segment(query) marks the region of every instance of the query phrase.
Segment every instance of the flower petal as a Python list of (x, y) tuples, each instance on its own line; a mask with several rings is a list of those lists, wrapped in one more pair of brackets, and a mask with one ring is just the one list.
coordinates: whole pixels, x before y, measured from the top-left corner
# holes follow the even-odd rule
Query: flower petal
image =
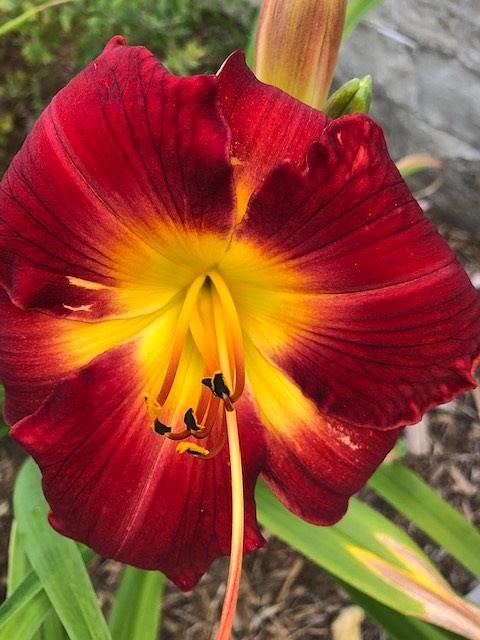
[(313, 140), (319, 138), (327, 122), (327, 117), (322, 113), (300, 102), (277, 88), (259, 82), (245, 64), (244, 55), (238, 51), (228, 58), (218, 73), (220, 89), (219, 95), (221, 108), (231, 131), (231, 150), (237, 198), (237, 219), (241, 219), (245, 212), (250, 195), (258, 188), (269, 171), (279, 163), (287, 158), (300, 167), (305, 165), (306, 152)]
[[(132, 342), (103, 354), (90, 365), (61, 382), (37, 412), (16, 425), (12, 434), (35, 458), (43, 472), (43, 487), (52, 511), (50, 518), (52, 525), (63, 534), (84, 542), (102, 554), (142, 568), (163, 570), (181, 589), (191, 589), (215, 557), (230, 553), (230, 477), (227, 446), (216, 458), (205, 460), (175, 453), (176, 443), (154, 433), (144, 405), (143, 390), (148, 383), (139, 366), (139, 346)], [(246, 526), (245, 549), (249, 552), (264, 544), (256, 523), (253, 487), (263, 460), (262, 432), (253, 427), (241, 433), (246, 499)]]
[(426, 410), (475, 385), (471, 369), (480, 352), (480, 298), (451, 251), (414, 200), (387, 153), (381, 129), (366, 117), (357, 115), (342, 118), (328, 125), (320, 142), (314, 144), (309, 153), (309, 167), (302, 173), (289, 162), (273, 171), (253, 200), (237, 234), (239, 240), (261, 247), (272, 263), (286, 265), (298, 274), (295, 289), (277, 292), (284, 298), (285, 315), (279, 323), (288, 323), (289, 337), (283, 345), (273, 344), (267, 332), (250, 337), (262, 351), (293, 378), (326, 416), (356, 425), (386, 429), (417, 422)]
[(316, 524), (329, 525), (339, 520), (346, 512), (349, 498), (362, 487), (395, 443), (400, 430), (383, 431), (367, 428), (359, 428), (325, 416), (319, 413), (315, 403), (303, 395), (298, 386), (268, 360), (252, 345), (247, 343), (248, 378), (255, 402), (243, 408), (246, 419), (251, 425), (262, 423), (266, 428), (267, 461), (261, 473), (277, 495), (289, 509), (304, 519)]
[[(49, 314), (30, 310), (26, 311), (12, 304), (4, 291), (0, 287), (0, 313), (2, 320), (0, 324), (0, 379), (6, 388), (6, 396), (4, 410), (7, 423), (12, 424), (37, 410), (40, 405), (61, 379), (84, 366), (98, 355), (119, 344), (130, 339), (158, 318), (162, 313), (145, 315), (135, 318), (108, 320), (91, 323), (56, 317)], [(165, 349), (167, 352), (169, 347), (167, 342)]]
[[(229, 134), (217, 104), (217, 77), (205, 75), (182, 79), (169, 74), (146, 48), (124, 46), (123, 38), (113, 37), (102, 54), (58, 93), (42, 115), (0, 184), (0, 279), (15, 305), (46, 310), (59, 315), (92, 320), (97, 318), (138, 313), (166, 303), (171, 295), (190, 280), (190, 272), (182, 262), (175, 269), (178, 247), (202, 234), (225, 239), (233, 223), (231, 169), (228, 157)], [(158, 286), (153, 295), (144, 295), (154, 282)]]
[(56, 319), (41, 313), (23, 311), (11, 303), (4, 291), (0, 287), (0, 313), (2, 320), (0, 324), (0, 379), (7, 390), (4, 411), (6, 421), (11, 424), (35, 411), (52, 389), (56, 382), (71, 371), (71, 361), (60, 343), (64, 328), (68, 321), (63, 319)]

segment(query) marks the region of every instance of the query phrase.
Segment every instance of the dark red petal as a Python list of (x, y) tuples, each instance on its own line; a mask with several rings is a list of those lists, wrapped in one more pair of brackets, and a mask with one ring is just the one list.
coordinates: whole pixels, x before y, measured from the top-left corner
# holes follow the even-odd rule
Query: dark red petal
[[(382, 431), (357, 427), (331, 419), (309, 410), (309, 401), (301, 410), (297, 405), (285, 406), (281, 399), (273, 399), (272, 413), (280, 416), (291, 413), (292, 424), (269, 424), (266, 433), (267, 461), (261, 473), (275, 493), (290, 510), (307, 521), (321, 525), (331, 525), (340, 519), (347, 510), (349, 498), (362, 487), (394, 445), (401, 430)], [(258, 421), (254, 409), (250, 405), (246, 417), (252, 425)], [(308, 417), (308, 421), (302, 420), (302, 416)]]
[(327, 118), (324, 114), (304, 104), (278, 89), (260, 82), (247, 67), (242, 52), (236, 52), (228, 58), (218, 73), (220, 89), (220, 102), (222, 111), (231, 130), (231, 153), (234, 159), (235, 178), (239, 200), (239, 206), (244, 208), (249, 197), (261, 184), (264, 178), (274, 166), (287, 158), (299, 166), (304, 166), (307, 150), (313, 140), (318, 139), (326, 124)]
[(34, 412), (51, 391), (54, 385), (74, 368), (75, 362), (66, 351), (62, 340), (63, 330), (67, 320), (53, 318), (42, 313), (23, 311), (10, 302), (7, 296), (0, 287), (0, 315), (2, 319), (0, 323), (0, 378), (6, 390), (4, 412), (6, 421), (11, 424)]
[(301, 174), (290, 162), (274, 170), (254, 199), (238, 232), (238, 238), (256, 243), (268, 255), (297, 271), (299, 284), (297, 291), (303, 314), (292, 329), (291, 342), (283, 349), (267, 350), (267, 355), (287, 372), (326, 415), (357, 425), (387, 429), (418, 421), (424, 411), (475, 385), (471, 370), (480, 350), (480, 297), (445, 242), (421, 211), (388, 155), (381, 130), (367, 117), (356, 115), (336, 120), (327, 127), (321, 140), (310, 148), (308, 168)]
[[(34, 457), (42, 470), (44, 491), (52, 511), (50, 523), (63, 534), (84, 542), (103, 555), (143, 568), (163, 570), (181, 589), (190, 589), (217, 556), (230, 553), (230, 480), (227, 447), (213, 460), (203, 460), (175, 453), (175, 443), (154, 433), (145, 409), (142, 394), (144, 382), (138, 372), (135, 347), (130, 343), (100, 356), (89, 366), (61, 382), (37, 412), (14, 426), (12, 434)], [(264, 544), (256, 523), (253, 488), (263, 460), (262, 431), (253, 426), (241, 433), (246, 498), (246, 525), (245, 548), (249, 552)]]
[[(0, 279), (15, 304), (27, 308), (47, 309), (57, 314), (91, 319), (124, 312), (115, 297), (116, 286), (137, 286), (145, 270), (131, 266), (131, 256), (140, 256), (145, 264), (164, 246), (166, 233), (177, 239), (183, 234), (227, 233), (233, 224), (231, 169), (228, 157), (229, 133), (217, 104), (217, 77), (205, 75), (181, 79), (168, 73), (148, 50), (142, 47), (127, 47), (120, 37), (111, 40), (102, 54), (60, 91), (42, 115), (6, 174), (0, 186)], [(73, 285), (70, 277), (80, 278), (94, 284), (86, 288)]]

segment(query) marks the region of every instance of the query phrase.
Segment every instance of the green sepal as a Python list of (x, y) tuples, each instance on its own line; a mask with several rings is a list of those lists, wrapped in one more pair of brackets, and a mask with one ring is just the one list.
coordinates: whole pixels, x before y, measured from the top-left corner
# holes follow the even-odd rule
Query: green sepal
[(354, 78), (344, 84), (331, 95), (327, 101), (324, 109), (327, 115), (333, 118), (337, 118), (343, 115), (353, 113), (368, 113), (370, 107), (372, 96), (372, 77), (368, 75), (361, 78)]

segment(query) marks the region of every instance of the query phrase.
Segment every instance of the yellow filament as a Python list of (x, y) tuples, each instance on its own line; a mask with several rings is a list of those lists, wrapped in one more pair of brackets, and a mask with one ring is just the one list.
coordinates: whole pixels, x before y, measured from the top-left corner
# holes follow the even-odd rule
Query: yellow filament
[(218, 369), (218, 363), (216, 359), (216, 344), (210, 331), (206, 331), (205, 325), (199, 313), (193, 315), (190, 324), (190, 329), (193, 339), (204, 362), (208, 372), (212, 372)]
[(162, 386), (157, 398), (158, 403), (163, 406), (166, 401), (169, 393), (173, 385), (180, 361), (183, 348), (200, 291), (205, 281), (205, 275), (200, 275), (193, 281), (188, 290), (177, 322), (175, 334), (169, 362)]
[[(220, 304), (215, 305), (215, 295), (214, 298), (214, 311), (216, 319), (216, 327), (219, 332), (223, 334), (222, 338), (225, 343), (228, 344), (233, 352), (234, 371), (230, 372), (230, 366), (224, 367), (226, 363), (221, 354), (219, 356), (222, 363), (222, 371), (226, 376), (235, 374), (235, 380), (231, 380), (232, 387), (230, 387), (232, 392), (230, 398), (232, 402), (238, 400), (243, 391), (245, 383), (245, 374), (244, 357), (243, 338), (242, 331), (235, 305), (229, 290), (222, 277), (217, 272), (209, 272), (208, 275), (214, 285), (216, 293)], [(227, 337), (226, 332), (225, 320), (228, 320), (228, 330), (231, 336)], [(222, 342), (219, 335), (219, 348)], [(217, 309), (215, 314), (216, 305)]]
[(227, 429), (231, 475), (232, 503), (232, 523), (230, 560), (226, 590), (223, 604), (222, 613), (216, 640), (229, 640), (235, 613), (241, 576), (243, 555), (244, 533), (244, 504), (242, 463), (237, 424), (236, 411), (234, 410), (229, 412), (225, 412)]

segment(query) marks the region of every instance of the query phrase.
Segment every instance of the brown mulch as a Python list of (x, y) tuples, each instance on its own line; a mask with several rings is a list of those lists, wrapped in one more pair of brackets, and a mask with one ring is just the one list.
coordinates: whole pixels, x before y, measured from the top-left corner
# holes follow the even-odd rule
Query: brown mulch
[[(267, 547), (246, 558), (235, 625), (235, 640), (308, 640), (332, 638), (331, 623), (351, 600), (320, 569), (277, 539), (270, 538)], [(431, 412), (428, 417), (431, 451), (425, 456), (406, 455), (405, 463), (417, 472), (471, 522), (480, 528), (480, 418), (471, 395), (468, 394)], [(170, 584), (165, 595), (161, 640), (211, 640), (220, 613), (227, 569), (226, 559), (219, 559), (194, 591), (184, 594)], [(478, 584), (466, 570), (371, 491), (363, 490), (360, 496), (402, 527), (416, 540), (455, 589), (465, 595)], [(6, 437), (0, 444), (0, 540), (1, 576), (0, 588), (4, 593), (7, 549), (11, 517), (11, 494), (16, 471), (22, 458), (21, 450)], [(442, 227), (442, 231), (470, 272), (480, 272), (480, 246), (463, 232)], [(93, 580), (105, 611), (109, 608), (120, 571), (118, 563), (106, 560), (98, 563)], [(362, 626), (364, 640), (386, 640), (386, 635), (371, 621), (366, 619)]]

